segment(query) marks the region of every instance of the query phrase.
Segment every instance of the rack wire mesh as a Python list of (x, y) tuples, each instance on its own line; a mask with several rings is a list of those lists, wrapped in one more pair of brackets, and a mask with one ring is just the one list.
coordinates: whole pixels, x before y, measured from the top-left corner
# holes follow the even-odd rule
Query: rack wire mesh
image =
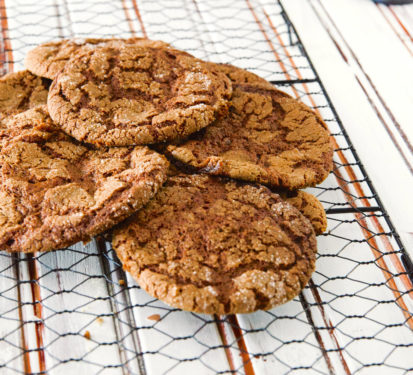
[(413, 371), (412, 280), (408, 272), (411, 262), (365, 171), (281, 2), (273, 0), (160, 0), (130, 0), (110, 1), (90, 0), (52, 1), (1, 0), (0, 5), (1, 23), (0, 66), (3, 73), (21, 69), (25, 53), (36, 44), (53, 39), (72, 37), (146, 36), (164, 40), (201, 58), (234, 64), (257, 73), (317, 110), (326, 120), (335, 143), (335, 170), (321, 186), (311, 189), (323, 203), (329, 218), (328, 232), (318, 238), (319, 251), (316, 271), (312, 280), (300, 296), (282, 307), (245, 316), (212, 316), (187, 313), (169, 307), (146, 294), (124, 273), (109, 243), (100, 237), (86, 245), (77, 244), (65, 250), (31, 255), (11, 255), (0, 251), (0, 372), (6, 374), (114, 374), (206, 374), (343, 373), (406, 374)]

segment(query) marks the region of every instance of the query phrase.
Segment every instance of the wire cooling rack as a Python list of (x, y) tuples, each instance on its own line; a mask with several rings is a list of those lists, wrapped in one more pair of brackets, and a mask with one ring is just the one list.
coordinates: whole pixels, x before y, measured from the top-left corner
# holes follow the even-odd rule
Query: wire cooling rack
[(411, 263), (307, 55), (280, 1), (271, 0), (128, 0), (110, 1), (88, 0), (8, 0), (0, 0), (1, 25), (0, 66), (3, 73), (21, 69), (25, 53), (36, 44), (58, 38), (96, 36), (143, 36), (164, 40), (201, 58), (238, 65), (264, 77), (320, 112), (327, 122), (335, 143), (335, 170), (321, 186), (310, 190), (321, 200), (328, 213), (328, 232), (318, 238), (319, 252), (316, 271), (308, 287), (293, 301), (269, 311), (237, 316), (213, 316), (187, 313), (169, 307), (146, 294), (124, 273), (109, 243), (100, 237), (85, 246), (79, 244), (62, 251), (30, 255), (11, 255), (0, 251), (0, 374), (11, 374), (224, 374), (406, 374), (413, 371), (412, 283), (405, 269), (411, 269)]

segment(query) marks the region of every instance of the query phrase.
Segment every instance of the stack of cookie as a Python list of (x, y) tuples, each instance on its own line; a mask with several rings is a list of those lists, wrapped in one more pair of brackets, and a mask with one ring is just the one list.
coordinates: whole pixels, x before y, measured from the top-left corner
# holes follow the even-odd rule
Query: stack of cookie
[(134, 38), (130, 39), (109, 39), (67, 40), (40, 45), (28, 53), (25, 63), (28, 70), (9, 74), (0, 79), (0, 249), (15, 252), (45, 251), (63, 248), (79, 241), (85, 241), (116, 226), (112, 233), (112, 244), (123, 265), (147, 292), (173, 306), (190, 311), (222, 314), (251, 312), (284, 303), (297, 295), (306, 284), (315, 268), (316, 242), (315, 235), (325, 231), (326, 219), (322, 206), (314, 196), (299, 190), (322, 182), (332, 169), (332, 149), (326, 125), (316, 113), (258, 76), (239, 68), (202, 61), (163, 42)]

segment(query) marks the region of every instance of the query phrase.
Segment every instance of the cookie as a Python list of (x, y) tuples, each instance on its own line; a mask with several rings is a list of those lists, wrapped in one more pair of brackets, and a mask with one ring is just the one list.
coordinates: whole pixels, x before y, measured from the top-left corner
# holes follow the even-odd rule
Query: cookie
[(220, 114), (226, 113), (231, 92), (231, 83), (224, 73), (210, 68), (203, 62), (186, 53), (170, 48), (162, 48), (144, 47), (134, 44), (129, 45), (113, 43), (109, 46), (98, 47), (80, 52), (70, 60), (51, 86), (48, 98), (48, 106), (51, 117), (66, 132), (78, 140), (96, 145), (119, 146), (153, 143), (182, 138), (210, 124)]
[(112, 239), (112, 245), (124, 267), (148, 293), (174, 307), (200, 313), (219, 314), (248, 313), (261, 309), (266, 310), (288, 301), (298, 294), (306, 284), (315, 268), (316, 242), (314, 231), (310, 223), (300, 212), (267, 188), (206, 175), (177, 175), (169, 178), (163, 189), (143, 208), (114, 231)]
[[(325, 211), (320, 201), (313, 195), (307, 192), (301, 190), (295, 191), (278, 190), (274, 189), (273, 192), (280, 195), (284, 200), (299, 210), (311, 223), (317, 235), (319, 235), (325, 232), (327, 228), (327, 219)], [(168, 171), (168, 177), (175, 176), (181, 174), (192, 174), (187, 169), (180, 167), (175, 164), (170, 164)]]
[(299, 210), (311, 223), (314, 229), (316, 234), (319, 235), (325, 232), (327, 228), (327, 219), (325, 211), (322, 205), (318, 199), (313, 195), (304, 191), (296, 191), (292, 192), (286, 192), (280, 193), (280, 196), (287, 202)]
[[(0, 122), (0, 152), (2, 146), (13, 140), (24, 139), (28, 136), (30, 137), (44, 127), (44, 123), (46, 122), (49, 128), (54, 126), (50, 118), (47, 113), (47, 108), (45, 104), (39, 105), (29, 110), (21, 112), (19, 115), (10, 115), (3, 118)], [(0, 167), (2, 159), (0, 156)], [(58, 130), (57, 126), (55, 130)]]
[(38, 77), (26, 70), (13, 73), (9, 73), (0, 78), (0, 117), (3, 118), (8, 115), (14, 114), (25, 111), (38, 105), (46, 104), (47, 97), (50, 84), (49, 80)]
[(121, 41), (128, 44), (138, 43), (141, 45), (150, 45), (154, 47), (165, 47), (169, 45), (161, 41), (151, 41), (147, 39), (141, 38), (118, 39), (116, 38), (107, 39), (97, 38), (88, 38), (84, 39), (80, 38), (75, 38), (71, 39), (66, 39), (44, 43), (35, 47), (27, 53), (24, 64), (25, 63), (26, 68), (36, 75), (54, 80), (57, 75), (64, 67), (73, 54), (77, 53), (82, 47), (92, 47), (108, 43)]
[(2, 161), (0, 193), (0, 249), (12, 252), (24, 252), (45, 251), (66, 247), (79, 241), (85, 241), (120, 222), (148, 202), (155, 194), (166, 178), (168, 163), (164, 157), (145, 147), (121, 148), (102, 148), (97, 150), (80, 144), (55, 127), (48, 115), (46, 107), (42, 106), (17, 115), (13, 118), (17, 125), (25, 124), (23, 133), (15, 136), (11, 135), (4, 145), (0, 154)]
[(273, 87), (267, 82), (254, 74), (232, 66), (225, 65), (219, 68), (232, 79), (233, 91), (232, 104), (227, 116), (218, 120), (210, 126), (193, 135), (183, 143), (162, 146), (163, 151), (181, 162), (202, 172), (235, 178), (293, 190), (315, 185), (321, 183), (333, 168), (332, 160), (333, 148), (329, 138), (329, 133), (325, 124), (318, 114), (305, 105)]

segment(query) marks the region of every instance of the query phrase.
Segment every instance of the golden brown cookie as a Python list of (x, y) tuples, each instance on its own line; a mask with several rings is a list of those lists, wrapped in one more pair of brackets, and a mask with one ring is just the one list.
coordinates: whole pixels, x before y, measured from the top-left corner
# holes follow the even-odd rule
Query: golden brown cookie
[(295, 191), (291, 192), (284, 192), (279, 194), (285, 201), (289, 203), (300, 211), (311, 223), (314, 229), (316, 234), (319, 235), (325, 232), (327, 228), (327, 219), (325, 211), (320, 201), (313, 195), (304, 191)]
[(46, 79), (43, 79), (34, 75), (27, 70), (11, 73), (9, 73), (0, 78), (0, 118), (4, 118), (5, 116), (25, 111), (38, 105), (46, 104), (48, 89), (50, 85), (50, 81)]
[(48, 98), (48, 106), (51, 117), (67, 133), (79, 140), (97, 145), (119, 146), (141, 144), (147, 144), (182, 138), (210, 124), (219, 114), (226, 113), (231, 92), (231, 83), (223, 73), (207, 68), (206, 64), (186, 53), (170, 48), (162, 48), (144, 47), (134, 44), (129, 45), (112, 43), (110, 46), (98, 47), (80, 52), (70, 60), (51, 86)]
[[(273, 192), (280, 195), (282, 199), (289, 203), (300, 211), (311, 223), (317, 235), (319, 235), (325, 232), (327, 228), (327, 219), (325, 211), (320, 201), (313, 195), (307, 192), (300, 190), (296, 191), (278, 190), (274, 189)], [(175, 176), (181, 174), (193, 174), (187, 169), (174, 164), (170, 164), (168, 171), (168, 177)]]
[[(47, 112), (47, 107), (44, 103), (43, 105), (39, 105), (29, 110), (21, 112), (20, 115), (11, 115), (4, 117), (0, 123), (0, 150), (3, 145), (12, 140), (15, 141), (21, 139), (25, 139), (26, 135), (30, 137), (44, 127), (44, 123), (46, 123), (48, 128), (54, 126)], [(2, 159), (0, 156), (0, 166)], [(55, 130), (58, 130), (57, 126)]]
[(92, 47), (105, 44), (109, 42), (117, 42), (121, 41), (128, 44), (138, 43), (141, 45), (150, 45), (154, 47), (165, 47), (169, 45), (161, 41), (152, 41), (142, 38), (134, 38), (124, 39), (112, 38), (108, 39), (96, 38), (75, 38), (71, 39), (66, 39), (44, 43), (35, 47), (27, 53), (25, 60), (25, 65), (28, 70), (39, 76), (48, 78), (53, 80), (64, 67), (68, 60), (83, 47)]
[(294, 190), (315, 185), (323, 181), (332, 169), (332, 158), (333, 150), (326, 125), (320, 117), (310, 108), (286, 94), (274, 88), (267, 82), (254, 74), (232, 66), (220, 66), (221, 71), (226, 73), (232, 81), (233, 89), (232, 105), (228, 115), (218, 120), (210, 126), (193, 135), (186, 141), (177, 145), (161, 146), (164, 151), (181, 162), (203, 172), (266, 184), (272, 187), (280, 187)]
[(261, 309), (265, 310), (286, 302), (298, 294), (307, 283), (315, 268), (316, 242), (314, 231), (309, 221), (296, 209), (266, 188), (206, 175), (185, 175), (170, 176), (165, 186), (145, 207), (114, 231), (112, 244), (124, 267), (148, 293), (172, 306), (186, 310), (202, 313), (228, 314), (233, 313), (248, 313)]
[[(0, 154), (2, 161), (0, 193), (0, 249), (13, 252), (20, 251), (25, 252), (44, 251), (63, 248), (79, 241), (85, 241), (120, 222), (148, 202), (155, 194), (166, 178), (168, 163), (164, 157), (145, 147), (93, 149), (80, 144), (56, 128), (48, 116), (45, 105), (17, 115), (13, 119), (17, 126), (23, 123), (24, 131), (20, 135), (12, 136), (5, 142)], [(28, 128), (31, 121), (32, 131)]]

